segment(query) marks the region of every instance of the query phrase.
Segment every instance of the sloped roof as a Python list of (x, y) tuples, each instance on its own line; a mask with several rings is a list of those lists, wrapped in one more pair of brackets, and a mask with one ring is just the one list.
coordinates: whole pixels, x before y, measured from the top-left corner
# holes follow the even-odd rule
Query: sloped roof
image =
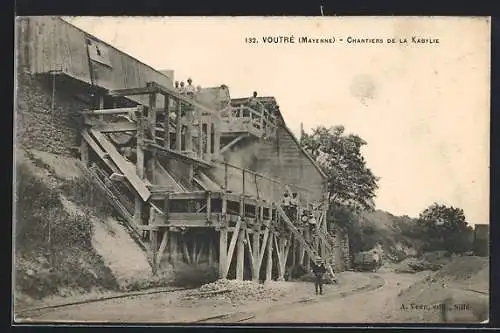
[[(279, 106), (275, 97), (269, 96), (264, 97), (257, 97), (256, 99), (261, 103), (268, 109), (275, 109), (275, 116), (277, 116), (281, 123), (277, 126), (280, 126), (288, 132), (296, 144), (304, 155), (308, 158), (324, 179), (328, 177), (311, 155), (301, 146), (299, 141), (290, 129), (286, 124), (285, 120), (280, 110)], [(237, 104), (244, 103), (249, 97), (245, 98), (239, 98), (231, 99), (231, 103)]]

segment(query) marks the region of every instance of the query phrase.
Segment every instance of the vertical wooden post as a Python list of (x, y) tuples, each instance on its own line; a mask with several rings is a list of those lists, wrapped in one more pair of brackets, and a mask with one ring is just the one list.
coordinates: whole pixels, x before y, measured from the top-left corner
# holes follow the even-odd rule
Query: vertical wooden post
[(212, 133), (212, 124), (209, 120), (207, 123), (207, 131), (206, 135), (207, 141), (206, 139), (207, 145), (206, 151), (207, 157), (206, 159), (209, 160), (211, 159), (212, 149), (212, 137), (211, 139)]
[(201, 110), (198, 109), (194, 114), (196, 114), (198, 118), (198, 148), (197, 153), (199, 158), (202, 159), (203, 157), (204, 148), (203, 145), (204, 140), (203, 137), (203, 125), (204, 123)]
[(170, 149), (170, 98), (168, 95), (164, 95), (164, 147)]
[(151, 230), (151, 234), (150, 232), (151, 238), (152, 257), (153, 259), (153, 275), (156, 275), (157, 273), (157, 266), (155, 260), (156, 262), (158, 247), (158, 230)]
[(181, 100), (177, 99), (176, 102), (176, 150), (180, 152), (182, 148), (182, 125), (183, 127), (181, 120), (181, 109), (182, 105)]
[[(143, 120), (144, 111), (142, 106), (138, 106), (136, 114), (137, 118), (137, 139), (136, 154), (137, 158), (136, 163), (136, 172), (138, 176), (142, 179), (144, 179), (144, 127)], [(135, 196), (135, 201), (134, 220), (136, 224), (141, 225), (143, 224), (142, 219), (142, 212), (143, 204), (142, 200), (139, 196)]]
[(215, 123), (214, 121), (214, 152), (213, 150), (214, 155), (218, 157), (220, 154), (220, 121), (218, 118)]
[[(99, 109), (104, 109), (104, 97), (103, 93), (99, 92), (97, 93), (98, 95), (98, 99)], [(104, 120), (104, 115), (101, 115), (99, 116), (100, 120)]]
[(136, 150), (137, 148), (136, 155), (137, 155), (136, 168), (137, 175), (142, 179), (144, 179), (144, 118), (143, 107), (139, 105), (137, 115), (137, 145)]
[(270, 232), (268, 237), (267, 256), (266, 275), (265, 281), (271, 281), (272, 279), (272, 269), (273, 265), (272, 260), (274, 236), (274, 233)]
[(259, 251), (260, 247), (260, 225), (259, 223), (259, 227), (254, 229), (253, 232), (253, 237), (252, 241), (253, 241), (252, 247), (253, 255), (253, 263), (252, 261), (253, 268), (253, 272), (252, 279), (255, 283), (259, 281), (260, 274), (259, 255), (260, 255)]
[(167, 244), (168, 236), (168, 231), (165, 227), (165, 229), (163, 232), (162, 239), (159, 248), (158, 252), (155, 259), (156, 270), (158, 270), (160, 267), (161, 261)]
[(243, 280), (244, 274), (244, 265), (245, 247), (244, 240), (245, 242), (246, 227), (242, 226), (239, 231), (237, 243), (237, 258), (236, 275), (236, 279), (239, 280)]
[(222, 224), (220, 228), (219, 237), (219, 278), (225, 278), (226, 276), (225, 270), (227, 263), (227, 240), (228, 236), (227, 225), (227, 200), (225, 195), (223, 193), (222, 198), (222, 207), (221, 211), (222, 215)]
[(245, 195), (245, 170), (243, 167), (242, 172), (242, 194)]
[(278, 262), (278, 281), (283, 281), (284, 279), (284, 270), (286, 265), (285, 260), (285, 243), (284, 245), (285, 239), (282, 237), (278, 237), (280, 238), (275, 238), (275, 243), (277, 252)]
[(192, 110), (190, 105), (189, 105), (186, 111), (186, 120), (187, 122), (186, 126), (185, 143), (185, 150), (188, 152), (192, 152), (193, 150), (192, 146), (193, 140), (192, 136), (193, 132), (194, 111), (195, 110)]
[[(148, 133), (152, 140), (156, 143), (156, 131), (157, 109), (157, 95), (156, 93), (152, 93), (150, 94), (149, 95), (149, 100), (148, 121), (148, 125), (149, 133)], [(153, 83), (147, 83), (147, 87), (151, 87)]]
[[(245, 239), (246, 228), (244, 224), (242, 223), (242, 226), (239, 231), (237, 243), (237, 260), (236, 275), (236, 279), (243, 280), (244, 261), (245, 247), (244, 243)], [(244, 223), (245, 210), (245, 206), (244, 195), (240, 196), (240, 201), (239, 214), (242, 222)]]
[[(301, 242), (299, 248), (299, 262), (302, 266), (304, 263), (305, 255), (305, 251), (304, 246)], [(303, 239), (307, 239), (305, 237), (305, 230), (304, 228), (301, 232), (302, 236)]]
[(227, 264), (227, 243), (228, 235), (227, 226), (222, 226), (219, 233), (220, 234), (219, 245), (219, 278), (223, 279), (227, 276), (225, 271)]
[(163, 210), (165, 217), (165, 223), (168, 223), (169, 218), (170, 202), (170, 194), (167, 193), (164, 200)]
[(207, 221), (211, 221), (211, 216), (212, 204), (211, 193), (209, 190), (207, 193), (207, 204), (206, 208), (207, 212)]
[(226, 192), (228, 188), (228, 166), (226, 162), (224, 162), (224, 188)]

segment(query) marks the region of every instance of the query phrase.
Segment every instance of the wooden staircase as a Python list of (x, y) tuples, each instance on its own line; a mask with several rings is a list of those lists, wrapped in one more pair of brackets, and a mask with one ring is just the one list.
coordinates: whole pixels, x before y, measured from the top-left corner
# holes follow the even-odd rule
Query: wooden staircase
[(278, 213), (289, 229), (295, 237), (296, 240), (301, 243), (305, 250), (311, 258), (315, 258), (320, 257), (325, 261), (325, 265), (327, 269), (327, 274), (332, 282), (336, 282), (336, 278), (333, 270), (329, 262), (328, 258), (322, 257), (304, 237), (294, 224), (289, 218), (283, 210), (281, 206), (277, 206), (276, 209)]

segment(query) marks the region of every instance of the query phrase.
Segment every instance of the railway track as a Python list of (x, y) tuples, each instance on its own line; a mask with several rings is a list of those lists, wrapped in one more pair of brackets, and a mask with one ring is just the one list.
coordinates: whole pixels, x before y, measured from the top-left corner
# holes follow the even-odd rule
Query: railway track
[(194, 288), (164, 288), (160, 289), (150, 290), (144, 291), (123, 293), (118, 295), (106, 296), (95, 298), (65, 303), (58, 304), (39, 307), (27, 308), (22, 308), (15, 311), (17, 316), (40, 311), (61, 308), (68, 307), (76, 305), (87, 304), (91, 303), (102, 302), (115, 299), (126, 298), (137, 296), (150, 295), (155, 294), (172, 292), (179, 291), (191, 290)]

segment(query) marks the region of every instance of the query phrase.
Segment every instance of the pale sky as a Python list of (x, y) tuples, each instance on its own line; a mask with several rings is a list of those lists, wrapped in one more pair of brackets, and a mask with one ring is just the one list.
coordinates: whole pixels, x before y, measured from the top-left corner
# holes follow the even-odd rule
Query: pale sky
[[(363, 151), (369, 168), (380, 178), (376, 201), (377, 208), (399, 215), (405, 214), (414, 217), (434, 202), (463, 208), (469, 223), (489, 223), (489, 168), (490, 20), (485, 18), (387, 18), (364, 17), (254, 18), (193, 17), (103, 18), (79, 17), (66, 20), (157, 69), (174, 69), (176, 80), (193, 79), (193, 84), (206, 87), (227, 84), (232, 97), (248, 97), (255, 90), (261, 96), (275, 96), (287, 124), (298, 137), (301, 121), (306, 131), (318, 125), (332, 126), (343, 124), (348, 132), (358, 134), (369, 143)], [(347, 44), (347, 36), (359, 38), (396, 38), (397, 44)], [(295, 35), (296, 44), (264, 44), (261, 37)], [(309, 45), (297, 43), (300, 36), (316, 38), (336, 38), (335, 44)], [(439, 39), (439, 44), (411, 44), (411, 36)], [(245, 44), (245, 37), (257, 37), (258, 44)], [(399, 37), (407, 37), (409, 44), (399, 44)]]

